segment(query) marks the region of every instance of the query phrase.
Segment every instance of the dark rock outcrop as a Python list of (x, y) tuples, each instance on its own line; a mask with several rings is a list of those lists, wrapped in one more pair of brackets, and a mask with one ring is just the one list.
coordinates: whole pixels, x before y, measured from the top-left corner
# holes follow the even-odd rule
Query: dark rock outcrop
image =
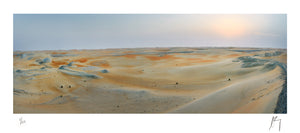
[[(246, 68), (260, 66), (264, 65), (266, 62), (269, 62), (269, 60), (262, 59), (258, 59), (253, 57), (247, 56), (241, 56), (243, 57), (238, 57), (238, 60), (240, 60), (242, 63), (243, 61), (242, 68)], [(233, 61), (233, 62), (237, 62), (238, 61)]]
[(101, 70), (102, 73), (108, 73), (109, 71), (105, 69)]

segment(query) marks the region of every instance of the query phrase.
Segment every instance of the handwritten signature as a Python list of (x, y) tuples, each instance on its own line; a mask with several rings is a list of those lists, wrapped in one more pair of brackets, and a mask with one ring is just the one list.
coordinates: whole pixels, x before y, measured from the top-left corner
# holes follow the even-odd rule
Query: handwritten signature
[(22, 116), (21, 118), (19, 118), (20, 125), (24, 124), (25, 123), (27, 122), (24, 120), (23, 120)]
[(281, 128), (281, 119), (278, 119), (278, 116), (273, 116), (271, 122), (271, 124), (269, 129), (270, 131), (272, 127), (273, 128), (276, 122), (279, 122), (279, 132)]

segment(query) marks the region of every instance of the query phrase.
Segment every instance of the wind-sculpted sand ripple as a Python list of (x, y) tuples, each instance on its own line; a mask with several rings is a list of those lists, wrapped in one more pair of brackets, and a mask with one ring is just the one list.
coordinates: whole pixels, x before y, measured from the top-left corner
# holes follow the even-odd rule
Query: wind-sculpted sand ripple
[(94, 74), (90, 74), (85, 72), (77, 71), (72, 70), (68, 68), (65, 67), (67, 66), (60, 66), (58, 70), (63, 73), (70, 75), (78, 76), (82, 77), (95, 78), (93, 79), (103, 78), (99, 76)]

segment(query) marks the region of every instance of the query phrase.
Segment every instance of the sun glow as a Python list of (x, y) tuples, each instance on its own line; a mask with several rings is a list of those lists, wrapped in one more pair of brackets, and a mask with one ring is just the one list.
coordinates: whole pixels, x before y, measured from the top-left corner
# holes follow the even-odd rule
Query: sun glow
[(227, 17), (229, 16), (225, 17), (221, 17), (216, 19), (213, 24), (213, 28), (214, 32), (221, 36), (228, 38), (233, 38), (238, 37), (244, 35), (248, 27), (246, 21), (245, 21), (241, 18), (234, 16)]

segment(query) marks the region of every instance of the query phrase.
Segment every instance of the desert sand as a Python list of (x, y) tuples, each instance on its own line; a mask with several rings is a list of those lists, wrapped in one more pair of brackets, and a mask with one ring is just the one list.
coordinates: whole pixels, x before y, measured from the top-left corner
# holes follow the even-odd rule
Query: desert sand
[(133, 48), (111, 49), (87, 50), (67, 50), (45, 51), (14, 51), (13, 76), (14, 76), (13, 87), (13, 109), (14, 113), (274, 113), (276, 107), (278, 107), (278, 98), (283, 89), (286, 89), (286, 75), (287, 53), (286, 49), (256, 48), (188, 48), (173, 47), (175, 48)]

